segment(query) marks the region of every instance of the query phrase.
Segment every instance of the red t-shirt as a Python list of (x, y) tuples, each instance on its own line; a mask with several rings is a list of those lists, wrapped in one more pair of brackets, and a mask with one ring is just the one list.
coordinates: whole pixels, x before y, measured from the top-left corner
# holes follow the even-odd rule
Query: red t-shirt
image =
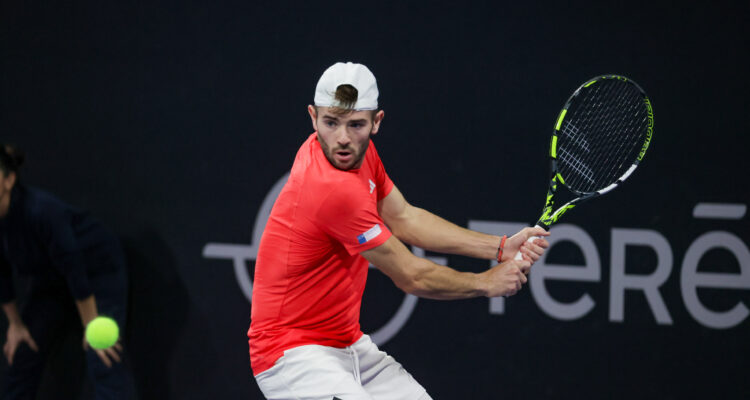
[(368, 262), (358, 253), (382, 245), (391, 235), (377, 211), (377, 202), (389, 194), (393, 186), (371, 140), (360, 168), (347, 171), (336, 169), (326, 158), (314, 132), (299, 149), (288, 180), (275, 202), (261, 240), (256, 263), (252, 300), (251, 324), (248, 332), (252, 370), (256, 375), (272, 367), (285, 350), (303, 345), (314, 344), (343, 348), (352, 344), (362, 336), (359, 323), (360, 307), (368, 270)]

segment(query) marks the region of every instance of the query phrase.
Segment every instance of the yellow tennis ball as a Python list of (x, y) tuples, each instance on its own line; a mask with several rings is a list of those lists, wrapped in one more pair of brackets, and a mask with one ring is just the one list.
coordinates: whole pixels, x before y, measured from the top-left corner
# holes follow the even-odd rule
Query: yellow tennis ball
[(101, 316), (94, 319), (87, 325), (85, 333), (86, 339), (94, 349), (105, 349), (115, 344), (119, 337), (119, 328), (116, 322), (112, 319), (108, 317), (103, 317)]

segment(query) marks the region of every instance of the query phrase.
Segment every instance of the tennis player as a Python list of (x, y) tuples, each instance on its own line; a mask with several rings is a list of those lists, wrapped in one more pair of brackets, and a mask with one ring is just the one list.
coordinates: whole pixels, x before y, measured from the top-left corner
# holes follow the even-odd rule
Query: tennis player
[[(338, 62), (324, 72), (317, 85), (313, 104), (307, 107), (314, 129), (297, 153), (289, 178), (274, 205), (261, 240), (255, 271), (249, 339), (251, 366), (258, 385), (269, 400), (286, 399), (356, 400), (365, 399), (402, 400), (431, 399), (425, 389), (393, 358), (380, 350), (360, 329), (359, 316), (369, 261), (390, 277), (399, 288), (408, 293), (432, 299), (459, 299), (483, 296), (511, 296), (521, 289), (531, 266), (549, 245), (543, 238), (527, 243), (528, 237), (549, 235), (543, 229), (526, 228), (511, 237), (487, 235), (462, 228), (422, 209), (410, 205), (388, 176), (371, 139), (379, 130), (384, 114), (378, 107), (378, 90), (375, 77), (365, 65)], [(499, 261), (497, 265), (482, 273), (460, 272), (413, 255), (403, 243), (434, 251)], [(512, 260), (519, 250), (523, 260)]]

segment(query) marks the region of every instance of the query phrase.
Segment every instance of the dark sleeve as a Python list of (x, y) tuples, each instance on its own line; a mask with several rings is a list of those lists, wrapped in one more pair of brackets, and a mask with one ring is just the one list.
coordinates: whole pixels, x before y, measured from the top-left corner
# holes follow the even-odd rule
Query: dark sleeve
[(50, 205), (40, 211), (40, 217), (37, 222), (37, 231), (47, 251), (53, 265), (65, 278), (72, 296), (77, 300), (81, 300), (91, 296), (92, 292), (87, 274), (84, 256), (78, 245), (72, 225), (72, 214), (59, 205)]
[(4, 304), (7, 303), (15, 298), (15, 295), (13, 287), (11, 266), (6, 260), (5, 256), (0, 249), (0, 303)]

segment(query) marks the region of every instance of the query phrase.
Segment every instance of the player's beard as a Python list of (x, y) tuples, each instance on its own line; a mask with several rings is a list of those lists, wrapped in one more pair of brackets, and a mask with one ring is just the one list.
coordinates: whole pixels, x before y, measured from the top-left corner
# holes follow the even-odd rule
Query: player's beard
[[(332, 149), (322, 140), (319, 137), (319, 141), (326, 157), (330, 163), (332, 165), (336, 168), (344, 171), (353, 169), (360, 166), (369, 145), (369, 137), (359, 148), (355, 148), (352, 146), (342, 147), (338, 146)], [(352, 153), (352, 160), (343, 165), (335, 158), (336, 153), (340, 151), (346, 151)]]

